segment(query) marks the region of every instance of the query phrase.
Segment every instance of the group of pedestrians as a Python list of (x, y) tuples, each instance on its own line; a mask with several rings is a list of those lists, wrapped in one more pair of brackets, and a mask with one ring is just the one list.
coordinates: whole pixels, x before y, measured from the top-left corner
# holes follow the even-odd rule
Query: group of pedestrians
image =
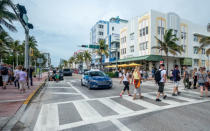
[[(134, 101), (136, 99), (136, 95), (139, 94), (139, 98), (142, 99), (143, 97), (141, 94), (141, 88), (143, 78), (139, 69), (139, 67), (136, 67), (131, 76), (130, 76), (128, 71), (126, 70), (122, 73), (120, 77), (121, 79), (120, 83), (124, 82), (123, 83), (124, 85), (124, 89), (121, 91), (120, 96), (121, 97), (122, 97), (126, 90), (128, 94), (130, 96), (132, 96), (129, 91), (129, 85), (132, 84), (134, 85), (134, 93), (133, 97)], [(202, 99), (204, 90), (205, 88), (205, 96), (208, 97), (208, 89), (210, 85), (210, 72), (207, 73), (205, 70), (205, 67), (201, 67), (198, 72), (197, 69), (194, 69), (193, 76), (193, 88), (196, 89), (197, 89), (197, 83), (200, 88), (200, 96)], [(158, 90), (156, 98), (156, 101), (159, 102), (161, 101), (160, 97), (162, 94), (162, 98), (165, 99), (167, 98), (167, 94), (166, 96), (164, 92), (164, 87), (167, 80), (167, 75), (164, 64), (161, 64), (159, 70), (156, 70), (153, 75), (154, 78), (158, 86)], [(179, 88), (180, 83), (181, 79), (181, 74), (179, 70), (179, 66), (175, 64), (174, 69), (173, 71), (172, 69), (172, 76), (171, 80), (173, 81), (174, 85), (174, 87), (172, 91), (172, 96), (176, 96), (181, 95), (181, 93), (178, 88)], [(190, 80), (190, 76), (186, 66), (184, 67), (183, 68), (183, 82), (186, 89), (191, 89), (192, 82)]]
[(31, 66), (30, 69), (26, 70), (23, 66), (20, 65), (18, 66), (13, 70), (11, 65), (3, 64), (1, 64), (0, 67), (0, 88), (1, 86), (3, 90), (5, 90), (7, 89), (7, 85), (13, 85), (13, 81), (14, 82), (14, 86), (18, 88), (16, 89), (19, 89), (20, 93), (25, 93), (26, 88), (25, 88), (27, 84), (29, 89), (29, 83), (28, 83), (29, 81), (27, 80), (30, 80), (30, 85), (33, 86), (33, 75), (32, 75), (34, 70), (33, 69)]

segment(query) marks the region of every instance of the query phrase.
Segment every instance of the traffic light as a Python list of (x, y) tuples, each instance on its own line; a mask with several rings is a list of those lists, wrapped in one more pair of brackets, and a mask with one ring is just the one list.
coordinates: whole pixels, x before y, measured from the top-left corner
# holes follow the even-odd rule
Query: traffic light
[(81, 47), (89, 48), (88, 47), (88, 45), (81, 45)]
[(18, 4), (16, 6), (19, 12), (19, 15), (22, 20), (25, 24), (28, 24), (28, 18), (26, 14), (27, 14), (27, 12), (25, 6)]
[(27, 25), (29, 29), (33, 29), (33, 25), (30, 23), (27, 24)]

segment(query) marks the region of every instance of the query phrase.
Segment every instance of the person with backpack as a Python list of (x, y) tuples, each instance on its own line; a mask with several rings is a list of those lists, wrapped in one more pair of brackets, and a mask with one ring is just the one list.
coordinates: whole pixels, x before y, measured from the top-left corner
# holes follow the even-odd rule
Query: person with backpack
[(189, 78), (189, 72), (187, 70), (187, 66), (184, 66), (183, 68), (184, 72), (183, 81), (185, 88), (190, 89)]
[[(174, 86), (172, 96), (176, 96), (181, 94), (182, 93), (178, 91), (179, 81), (181, 80), (180, 73), (179, 68), (178, 70), (178, 65), (175, 65), (175, 67), (172, 73), (174, 84)], [(176, 93), (178, 94), (175, 94)]]
[(1, 88), (6, 89), (6, 87), (8, 80), (9, 76), (9, 72), (6, 64), (4, 64), (1, 71), (2, 76), (3, 86), (3, 87)]
[(162, 101), (160, 99), (160, 94), (164, 95), (163, 96), (163, 99), (166, 99), (167, 95), (164, 94), (164, 85), (166, 81), (166, 70), (164, 68), (164, 64), (162, 64), (161, 63), (160, 68), (157, 72), (156, 70), (155, 76), (155, 80), (159, 87), (156, 99), (157, 103), (158, 102)]
[(125, 86), (123, 90), (121, 91), (120, 96), (121, 98), (122, 96), (127, 89), (127, 92), (130, 97), (131, 95), (129, 91), (129, 86), (130, 82), (129, 73), (126, 69), (125, 71), (126, 72), (122, 74), (120, 84), (121, 84), (123, 80), (124, 87)]
[(134, 85), (135, 86), (134, 91), (133, 99), (134, 101), (136, 99), (136, 95), (138, 92), (139, 96), (140, 99), (144, 97), (141, 95), (141, 85), (140, 87), (141, 81), (141, 75), (139, 71), (139, 67), (136, 66), (136, 67), (133, 73), (132, 78), (132, 82)]

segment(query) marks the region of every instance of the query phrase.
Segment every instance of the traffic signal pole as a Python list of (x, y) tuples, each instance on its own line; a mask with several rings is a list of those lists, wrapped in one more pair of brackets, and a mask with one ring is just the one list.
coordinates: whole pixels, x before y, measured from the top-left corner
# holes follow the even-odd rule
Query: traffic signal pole
[(21, 24), (24, 29), (25, 33), (25, 52), (24, 67), (27, 69), (29, 69), (29, 43), (28, 45), (29, 41), (29, 29), (27, 25), (26, 25), (20, 17), (18, 13), (18, 10), (16, 6), (11, 2), (10, 3), (10, 4), (17, 17)]

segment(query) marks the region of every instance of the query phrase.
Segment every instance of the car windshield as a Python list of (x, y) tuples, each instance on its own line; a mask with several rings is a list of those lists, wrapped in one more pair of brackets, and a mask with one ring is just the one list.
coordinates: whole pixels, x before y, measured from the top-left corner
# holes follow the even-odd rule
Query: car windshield
[(70, 69), (64, 69), (64, 71), (70, 71)]
[(104, 76), (106, 75), (102, 72), (96, 71), (92, 72), (89, 72), (89, 75), (92, 76)]

